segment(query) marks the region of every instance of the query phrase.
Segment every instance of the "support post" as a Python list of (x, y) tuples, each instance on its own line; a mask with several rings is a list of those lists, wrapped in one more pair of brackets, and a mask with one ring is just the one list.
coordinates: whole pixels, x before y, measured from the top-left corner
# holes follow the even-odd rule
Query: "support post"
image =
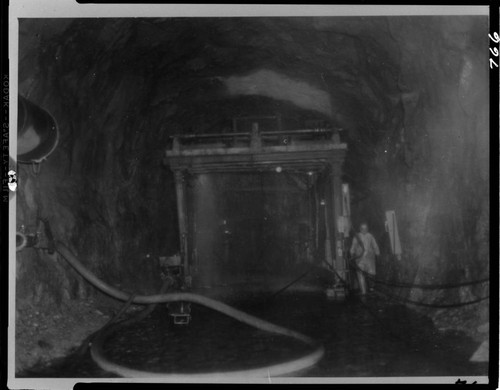
[(259, 129), (259, 125), (258, 122), (254, 122), (253, 124), (252, 122), (252, 128), (251, 135), (250, 146), (252, 150), (260, 150), (262, 147), (262, 141)]
[(307, 192), (308, 200), (309, 229), (308, 233), (307, 242), (307, 261), (313, 263), (314, 259), (314, 255), (316, 252), (315, 243), (316, 227), (316, 215), (315, 217), (316, 210), (314, 190), (314, 182), (311, 177), (309, 177), (308, 188)]
[(329, 185), (329, 181), (330, 183), (332, 178), (326, 175), (324, 178), (323, 192), (324, 202), (321, 202), (323, 206), (324, 221), (325, 231), (325, 241), (324, 245), (325, 255), (325, 260), (328, 265), (336, 269), (335, 258), (334, 260), (335, 252), (335, 240), (334, 225), (334, 221), (332, 220), (334, 212), (334, 203), (328, 200), (328, 199), (331, 194), (331, 185)]
[(184, 267), (184, 275), (187, 276), (189, 275), (189, 268), (188, 253), (187, 242), (188, 238), (187, 225), (186, 194), (185, 187), (185, 180), (183, 172), (179, 170), (175, 170), (175, 178), (176, 190), (177, 202), (178, 222), (179, 230), (180, 248), (181, 260)]
[(319, 237), (320, 215), (320, 201), (318, 191), (318, 181), (316, 181), (313, 188), (314, 194), (314, 224), (315, 222), (314, 229), (315, 233), (314, 240), (314, 246), (315, 244), (314, 250), (315, 256), (318, 252), (319, 248)]
[(333, 215), (334, 219), (332, 225), (334, 233), (334, 239), (333, 246), (335, 262), (335, 268), (339, 275), (346, 281), (347, 273), (344, 254), (343, 235), (338, 230), (338, 225), (340, 217), (342, 214), (342, 190), (341, 169), (340, 162), (333, 161), (331, 165), (331, 181), (333, 200)]

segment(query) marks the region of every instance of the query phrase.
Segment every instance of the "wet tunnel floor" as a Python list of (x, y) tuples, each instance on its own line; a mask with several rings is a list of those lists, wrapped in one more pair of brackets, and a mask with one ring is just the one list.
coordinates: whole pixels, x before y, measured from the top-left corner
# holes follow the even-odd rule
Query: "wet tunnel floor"
[[(487, 363), (472, 363), (467, 361), (480, 344), (460, 333), (444, 333), (437, 330), (429, 319), (403, 306), (392, 304), (370, 296), (364, 303), (355, 297), (339, 302), (329, 300), (322, 294), (286, 293), (267, 301), (257, 298), (248, 299), (232, 304), (237, 308), (279, 325), (301, 332), (312, 337), (325, 346), (325, 356), (314, 366), (299, 376), (320, 377), (422, 376), (476, 376), (487, 375)], [(165, 306), (161, 305), (146, 319), (127, 326), (109, 337), (104, 346), (106, 357), (116, 363), (136, 369), (154, 372), (179, 373), (210, 372), (249, 369), (282, 362), (302, 356), (313, 349), (296, 340), (258, 330), (212, 310), (192, 304), (192, 323), (187, 326), (173, 326), (170, 322)], [(74, 354), (43, 370), (31, 370), (17, 377), (117, 377), (103, 370), (94, 363), (88, 351), (84, 356)]]

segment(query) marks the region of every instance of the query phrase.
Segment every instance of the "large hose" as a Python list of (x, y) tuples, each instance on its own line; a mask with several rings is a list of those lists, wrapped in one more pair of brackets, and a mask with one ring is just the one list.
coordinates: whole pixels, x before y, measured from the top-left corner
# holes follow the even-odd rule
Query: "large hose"
[[(27, 245), (28, 241), (27, 237), (25, 234), (18, 231), (17, 233), (16, 231), (16, 252), (23, 250)], [(18, 243), (18, 238), (20, 239), (20, 243)]]
[[(123, 366), (110, 361), (104, 356), (103, 349), (104, 341), (109, 335), (117, 330), (117, 326), (112, 326), (99, 333), (93, 341), (91, 347), (91, 355), (94, 361), (104, 370), (115, 373), (124, 377), (144, 377), (174, 381), (235, 379), (249, 376), (258, 377), (273, 377), (282, 376), (303, 370), (312, 366), (318, 362), (324, 354), (324, 348), (309, 337), (300, 333), (271, 323), (246, 313), (220, 302), (197, 294), (181, 292), (149, 295), (150, 296), (138, 295), (132, 298), (132, 302), (136, 304), (148, 304), (183, 301), (199, 304), (215, 310), (246, 324), (261, 330), (294, 338), (315, 348), (312, 352), (300, 358), (282, 363), (264, 367), (246, 370), (219, 372), (187, 374), (172, 374), (152, 372), (137, 370)], [(74, 268), (89, 282), (101, 291), (121, 301), (127, 301), (131, 299), (131, 294), (126, 293), (115, 288), (102, 281), (80, 263), (67, 247), (60, 242), (56, 242), (56, 249), (68, 262)]]

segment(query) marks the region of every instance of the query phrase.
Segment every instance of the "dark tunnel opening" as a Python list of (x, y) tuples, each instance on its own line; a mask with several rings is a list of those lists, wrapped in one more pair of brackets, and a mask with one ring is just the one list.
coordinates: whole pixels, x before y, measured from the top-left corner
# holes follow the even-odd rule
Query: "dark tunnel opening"
[[(18, 122), (18, 191), (16, 197), (16, 229), (26, 246), (16, 252), (16, 373), (20, 376), (108, 376), (94, 367), (88, 354), (81, 373), (75, 359), (58, 369), (50, 368), (55, 359), (65, 356), (118, 313), (122, 304), (95, 289), (68, 264), (63, 254), (46, 250), (54, 240), (63, 243), (92, 274), (127, 294), (155, 295), (169, 279), (171, 291), (193, 292), (236, 305), (277, 324), (319, 338), (327, 353), (305, 376), (397, 376), (487, 374), (486, 360), (468, 361), (472, 354), (489, 340), (489, 179), (488, 16), (449, 16), (190, 18), (27, 18), (19, 20), (19, 96), (49, 114), (41, 127), (41, 117), (20, 111)], [(215, 352), (222, 347), (210, 337), (231, 340), (231, 326), (237, 339), (245, 339), (246, 330), (210, 314), (208, 308), (191, 304), (191, 330), (167, 329), (179, 353), (169, 355), (163, 341), (155, 347), (162, 358), (151, 356), (134, 340), (135, 360), (124, 352), (120, 336), (116, 334), (103, 349), (122, 363), (139, 369), (160, 363), (192, 373), (202, 369), (218, 370), (228, 361), (208, 362), (210, 353), (192, 345), (198, 333)], [(277, 354), (258, 359), (241, 353), (251, 343), (257, 356), (271, 340), (256, 333), (230, 351), (235, 369), (278, 361), (287, 354), (287, 342), (278, 338)], [(373, 252), (376, 273), (366, 271), (366, 298), (357, 258), (365, 257), (365, 242), (361, 255), (354, 250), (364, 221), (379, 248)], [(170, 303), (123, 331), (127, 334), (162, 339), (155, 327), (163, 325), (175, 305)], [(57, 147), (50, 149), (53, 133), (38, 135), (36, 131), (58, 128)], [(366, 357), (357, 363), (348, 346)], [(35, 159), (22, 153), (25, 149), (40, 153)], [(455, 356), (445, 362), (438, 349)], [(357, 339), (355, 329), (358, 323), (365, 333)], [(401, 362), (397, 362), (397, 350), (405, 352)], [(397, 327), (410, 326), (407, 336)], [(133, 302), (129, 314), (141, 307)], [(43, 221), (51, 223), (49, 235)]]

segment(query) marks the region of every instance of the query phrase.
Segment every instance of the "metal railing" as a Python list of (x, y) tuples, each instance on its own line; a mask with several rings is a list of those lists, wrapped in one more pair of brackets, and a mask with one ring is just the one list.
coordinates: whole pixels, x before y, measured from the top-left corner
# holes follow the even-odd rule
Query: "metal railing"
[[(291, 130), (269, 131), (263, 131), (258, 133), (260, 137), (279, 136), (310, 135), (327, 134), (335, 132), (333, 129), (319, 128), (317, 129), (303, 129)], [(202, 139), (207, 138), (227, 138), (242, 137), (249, 138), (254, 134), (251, 132), (225, 132), (223, 133), (216, 133), (194, 134), (176, 134), (169, 137), (172, 139), (194, 139), (198, 138)]]

